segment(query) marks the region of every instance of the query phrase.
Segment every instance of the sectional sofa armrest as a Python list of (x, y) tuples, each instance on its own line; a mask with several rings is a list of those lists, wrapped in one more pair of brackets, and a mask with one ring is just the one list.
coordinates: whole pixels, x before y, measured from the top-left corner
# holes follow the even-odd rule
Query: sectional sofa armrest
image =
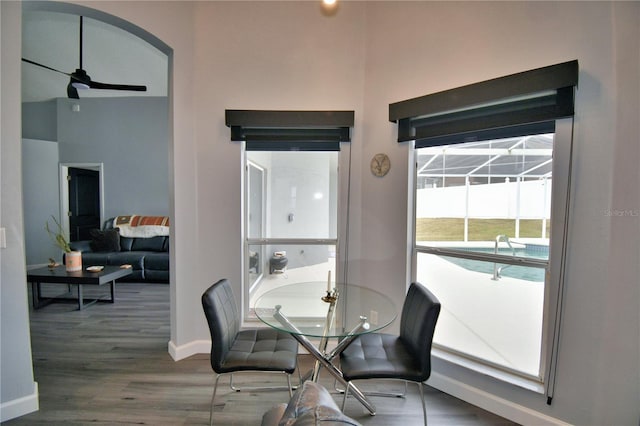
[(90, 252), (92, 251), (91, 244), (91, 240), (80, 240), (82, 241), (78, 241), (70, 242), (70, 246), (71, 250), (75, 251), (86, 252)]
[(276, 426), (280, 425), (293, 426), (315, 426), (319, 424), (330, 426), (362, 426), (357, 421), (343, 414), (338, 407), (330, 393), (322, 386), (314, 382), (305, 381), (298, 389), (287, 404), (280, 404), (267, 411), (263, 416), (261, 426)]

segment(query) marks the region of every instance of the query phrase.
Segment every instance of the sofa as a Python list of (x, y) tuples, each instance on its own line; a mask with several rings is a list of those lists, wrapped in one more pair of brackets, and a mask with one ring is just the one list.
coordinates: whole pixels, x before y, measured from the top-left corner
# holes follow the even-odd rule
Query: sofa
[(273, 407), (263, 415), (261, 425), (266, 426), (309, 426), (313, 425), (334, 426), (342, 426), (346, 425), (357, 426), (361, 426), (361, 424), (341, 412), (330, 393), (323, 386), (311, 381), (306, 381), (298, 388), (287, 404), (280, 404)]
[(103, 228), (89, 231), (93, 239), (71, 242), (71, 249), (82, 252), (83, 267), (94, 265), (112, 266), (131, 265), (132, 274), (125, 278), (126, 281), (169, 283), (169, 218), (164, 216), (148, 216), (129, 215), (113, 217), (105, 221)]

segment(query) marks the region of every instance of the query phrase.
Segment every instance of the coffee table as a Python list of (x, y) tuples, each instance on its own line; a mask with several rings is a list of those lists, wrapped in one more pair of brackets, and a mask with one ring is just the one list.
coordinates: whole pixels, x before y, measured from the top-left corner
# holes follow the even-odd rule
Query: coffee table
[[(59, 266), (54, 268), (44, 267), (27, 271), (27, 282), (30, 282), (32, 286), (32, 296), (33, 308), (38, 309), (56, 301), (64, 301), (72, 300), (77, 301), (79, 311), (99, 301), (110, 303), (115, 303), (115, 283), (116, 279), (131, 275), (131, 268), (122, 268), (118, 266), (106, 266), (101, 272), (91, 272), (84, 270), (73, 272), (67, 272), (64, 266)], [(99, 286), (110, 283), (110, 299), (91, 299), (85, 300), (83, 296), (83, 286), (88, 285)], [(64, 284), (68, 286), (68, 292), (55, 297), (42, 297), (41, 283)], [(67, 296), (72, 296), (71, 286), (77, 286), (77, 298)]]

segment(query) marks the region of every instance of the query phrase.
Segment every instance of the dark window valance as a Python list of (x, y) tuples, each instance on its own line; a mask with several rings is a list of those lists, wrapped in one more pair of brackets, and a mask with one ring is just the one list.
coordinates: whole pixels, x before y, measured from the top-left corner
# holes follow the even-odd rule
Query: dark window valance
[(398, 123), (398, 142), (416, 140), (416, 147), (429, 146), (452, 142), (454, 135), (457, 142), (464, 142), (489, 138), (514, 136), (522, 132), (529, 132), (535, 129), (542, 131), (553, 129), (553, 120), (574, 115), (574, 93), (578, 80), (578, 62), (575, 60), (559, 64), (523, 72), (461, 87), (403, 101), (389, 105), (389, 120)]
[(354, 124), (354, 111), (284, 111), (262, 110), (225, 110), (225, 124), (231, 128), (231, 141), (246, 141), (246, 150), (260, 150), (279, 151), (286, 150), (315, 151), (328, 151), (340, 149), (340, 142), (350, 142), (350, 131)]

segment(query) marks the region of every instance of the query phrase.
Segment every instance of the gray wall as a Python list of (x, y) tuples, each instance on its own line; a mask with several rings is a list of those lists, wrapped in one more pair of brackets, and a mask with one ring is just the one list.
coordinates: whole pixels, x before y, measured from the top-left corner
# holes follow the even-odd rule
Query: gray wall
[(57, 140), (57, 102), (54, 98), (50, 100), (41, 102), (26, 102), (22, 104), (22, 138), (45, 140), (52, 141)]
[[(115, 98), (90, 98), (75, 100), (63, 99), (23, 105), (23, 134), (33, 138), (37, 135), (50, 137), (59, 143), (34, 140), (23, 140), (23, 180), (26, 260), (28, 265), (45, 264), (49, 256), (61, 262), (60, 253), (51, 243), (43, 227), (52, 214), (59, 218), (59, 163), (103, 163), (104, 183), (104, 219), (122, 214), (169, 215), (168, 152), (167, 97), (119, 97)], [(72, 105), (79, 105), (79, 111), (73, 111)], [(40, 123), (49, 123), (46, 127)]]
[[(60, 163), (104, 163), (104, 203), (105, 219), (117, 215), (131, 214), (150, 215), (169, 215), (168, 110), (167, 97), (132, 97), (128, 98), (88, 98), (76, 100), (58, 98), (58, 114), (57, 121)], [(81, 109), (77, 112), (72, 111), (72, 104), (78, 104)]]
[(60, 214), (58, 145), (56, 142), (30, 139), (22, 139), (22, 150), (23, 206), (24, 212), (26, 265), (41, 265), (51, 258), (61, 262), (61, 252), (52, 242), (44, 227), (47, 220), (51, 226), (55, 226), (52, 221), (51, 216), (58, 218)]

